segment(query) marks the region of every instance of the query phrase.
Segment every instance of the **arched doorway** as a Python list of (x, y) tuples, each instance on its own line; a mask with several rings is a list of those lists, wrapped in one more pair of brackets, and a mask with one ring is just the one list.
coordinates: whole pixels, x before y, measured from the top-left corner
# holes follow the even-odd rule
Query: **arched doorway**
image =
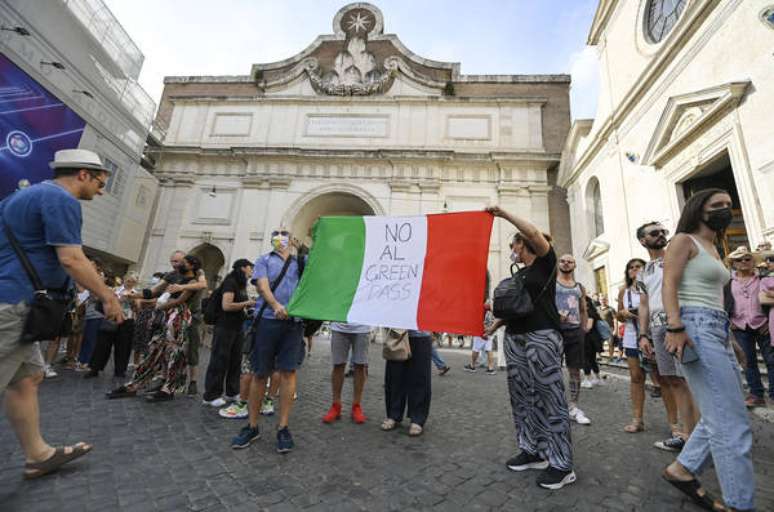
[(223, 276), (220, 274), (224, 265), (225, 261), (224, 255), (218, 247), (208, 243), (203, 243), (192, 250), (188, 252), (201, 260), (207, 281), (209, 289), (214, 289), (219, 283)]
[(374, 209), (363, 199), (351, 193), (345, 192), (328, 192), (315, 197), (302, 206), (293, 219), (290, 228), (292, 233), (307, 246), (311, 246), (312, 238), (312, 228), (317, 219), (322, 216), (335, 215), (345, 216), (350, 215), (362, 216), (375, 214)]

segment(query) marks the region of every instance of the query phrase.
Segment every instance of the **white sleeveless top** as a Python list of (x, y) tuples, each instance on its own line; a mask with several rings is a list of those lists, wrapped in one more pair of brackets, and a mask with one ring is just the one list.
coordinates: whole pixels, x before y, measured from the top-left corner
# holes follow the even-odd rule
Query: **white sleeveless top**
[[(626, 320), (623, 341), (623, 348), (638, 349), (638, 337), (637, 328), (634, 321), (630, 320)], [(632, 288), (628, 288), (624, 291), (623, 300), (624, 307), (629, 310), (638, 308), (640, 301), (640, 293)]]

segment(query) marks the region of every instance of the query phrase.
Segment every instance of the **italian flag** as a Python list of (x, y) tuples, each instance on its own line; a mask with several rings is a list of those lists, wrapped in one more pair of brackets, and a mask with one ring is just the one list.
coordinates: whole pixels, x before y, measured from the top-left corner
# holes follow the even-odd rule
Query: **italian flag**
[(313, 232), (313, 244), (301, 281), (288, 306), (289, 314), (296, 317), (321, 320), (359, 323), (365, 325), (477, 335), (483, 334), (483, 324), (487, 263), (493, 216), (485, 211), (404, 217), (368, 216), (340, 216), (322, 217), (316, 222)]

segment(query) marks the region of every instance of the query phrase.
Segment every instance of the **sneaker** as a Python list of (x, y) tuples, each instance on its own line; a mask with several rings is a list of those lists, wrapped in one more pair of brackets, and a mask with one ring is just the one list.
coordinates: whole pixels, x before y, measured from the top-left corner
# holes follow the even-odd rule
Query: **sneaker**
[(581, 388), (590, 389), (594, 388), (593, 387), (593, 384), (591, 380), (589, 379), (584, 379), (581, 384)]
[(577, 480), (576, 474), (572, 471), (564, 471), (551, 467), (550, 467), (543, 471), (536, 481), (539, 486), (546, 489), (555, 490), (560, 489), (566, 485), (573, 483)]
[(274, 408), (274, 403), (272, 399), (268, 398), (264, 398), (261, 407), (260, 414), (264, 416), (269, 416), (273, 415), (275, 411)]
[(219, 412), (220, 417), (227, 419), (240, 419), (247, 418), (249, 415), (248, 407), (246, 402), (235, 402), (227, 407), (220, 409)]
[(236, 402), (241, 400), (241, 398), (239, 394), (233, 396), (225, 395), (224, 394), (223, 399), (227, 402)]
[(44, 368), (44, 374), (45, 378), (53, 378), (58, 377), (58, 373), (53, 369), (51, 365), (46, 365)]
[(332, 423), (337, 420), (341, 418), (341, 403), (333, 403), (329, 410), (323, 417), (321, 422), (328, 424)]
[(187, 393), (190, 396), (197, 395), (198, 393), (197, 385), (196, 381), (191, 381), (188, 386)]
[(227, 401), (222, 398), (223, 397), (219, 397), (217, 398), (209, 401), (205, 400), (202, 401), (202, 405), (205, 405), (217, 408), (221, 408), (227, 404)]
[(473, 366), (471, 364), (467, 364), (463, 367), (465, 371), (472, 373), (476, 373), (477, 371), (477, 369)]
[(676, 436), (662, 441), (657, 441), (654, 445), (655, 447), (666, 451), (677, 452), (681, 451), (685, 444), (685, 440), (680, 437)]
[(581, 425), (587, 425), (591, 424), (591, 420), (585, 415), (583, 411), (576, 407), (574, 407), (569, 410), (570, 419)]
[(549, 467), (548, 461), (544, 460), (538, 455), (532, 455), (523, 451), (520, 454), (507, 461), (506, 466), (509, 470), (518, 472), (533, 469), (538, 469), (542, 470)]
[(451, 367), (445, 366), (444, 368), (440, 369), (438, 374), (439, 376), (443, 376), (447, 374), (449, 372), (450, 368)]
[(88, 379), (95, 378), (99, 376), (99, 372), (95, 370), (89, 370), (88, 372), (83, 375), (84, 380), (85, 379)]
[(363, 412), (360, 403), (356, 404), (353, 404), (352, 409), (351, 416), (353, 421), (357, 424), (361, 424), (365, 423), (367, 419)]
[(251, 443), (259, 438), (261, 434), (260, 429), (257, 425), (254, 428), (247, 425), (240, 430), (239, 434), (232, 439), (231, 445), (232, 449), (240, 449), (247, 448)]
[(765, 398), (756, 396), (757, 395), (750, 394), (745, 400), (745, 404), (747, 408), (761, 407), (766, 407), (766, 402)]
[(290, 452), (294, 448), (294, 444), (292, 436), (287, 426), (277, 431), (277, 452), (283, 454)]
[(497, 373), (495, 369), (487, 369), (485, 373), (487, 374), (485, 375), (496, 375), (496, 373)]
[(604, 384), (604, 380), (595, 375), (590, 381), (592, 386), (599, 386)]

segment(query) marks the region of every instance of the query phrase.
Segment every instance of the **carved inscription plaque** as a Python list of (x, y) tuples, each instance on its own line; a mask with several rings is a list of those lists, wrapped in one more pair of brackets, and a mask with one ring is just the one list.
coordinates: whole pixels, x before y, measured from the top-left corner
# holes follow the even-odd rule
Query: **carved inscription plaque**
[(389, 135), (389, 116), (365, 115), (306, 115), (305, 135), (309, 137), (362, 137), (366, 138), (385, 137)]

